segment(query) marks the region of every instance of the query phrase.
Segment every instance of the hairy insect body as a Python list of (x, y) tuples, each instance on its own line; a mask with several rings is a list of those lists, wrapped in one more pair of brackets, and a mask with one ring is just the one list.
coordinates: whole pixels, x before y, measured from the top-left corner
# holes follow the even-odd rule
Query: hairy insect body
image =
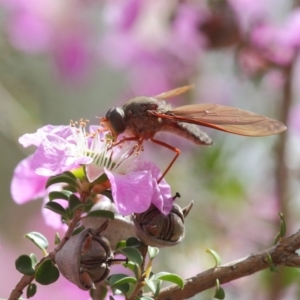
[(167, 115), (171, 111), (172, 107), (163, 100), (148, 97), (140, 96), (131, 99), (124, 104), (122, 108), (124, 112), (124, 120), (123, 120), (127, 133), (133, 136), (139, 136), (144, 140), (153, 138), (156, 133), (162, 131), (171, 132), (179, 135), (197, 144), (208, 145), (212, 144), (212, 140), (196, 125), (177, 121), (172, 119), (159, 118), (151, 113), (153, 111)]

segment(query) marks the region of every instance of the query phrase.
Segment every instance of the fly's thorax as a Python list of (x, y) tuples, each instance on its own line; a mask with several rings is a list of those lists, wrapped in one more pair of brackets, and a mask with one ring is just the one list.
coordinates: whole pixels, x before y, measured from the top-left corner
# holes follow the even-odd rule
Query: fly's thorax
[(155, 111), (164, 113), (169, 110), (170, 110), (170, 106), (166, 104), (164, 100), (148, 97), (143, 96), (139, 96), (131, 99), (126, 102), (122, 107), (125, 113), (124, 118), (124, 123), (127, 130), (131, 132), (134, 136), (138, 136), (147, 139), (153, 137), (156, 132), (160, 131), (166, 121), (165, 119), (158, 118), (157, 116), (153, 116), (150, 112)]

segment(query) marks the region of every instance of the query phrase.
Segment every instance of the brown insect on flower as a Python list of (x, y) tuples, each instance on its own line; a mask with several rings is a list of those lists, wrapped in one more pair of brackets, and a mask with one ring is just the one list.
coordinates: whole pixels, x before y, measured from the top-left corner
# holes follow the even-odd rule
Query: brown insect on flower
[(154, 97), (140, 96), (132, 98), (126, 102), (120, 107), (114, 107), (108, 110), (101, 122), (104, 127), (111, 132), (114, 137), (115, 141), (119, 135), (124, 133), (129, 135), (118, 142), (137, 140), (139, 148), (145, 140), (149, 140), (156, 144), (163, 146), (175, 152), (174, 157), (162, 175), (159, 181), (164, 177), (180, 154), (180, 150), (162, 141), (153, 138), (157, 132), (164, 131), (175, 133), (197, 144), (204, 145), (208, 145), (212, 144), (212, 140), (197, 125), (213, 128), (217, 130), (239, 135), (256, 137), (276, 134), (286, 130), (286, 126), (279, 121), (238, 108), (209, 103), (204, 103), (191, 105), (187, 105), (174, 108), (164, 100), (177, 96), (193, 88), (193, 85), (186, 85), (158, 95)]

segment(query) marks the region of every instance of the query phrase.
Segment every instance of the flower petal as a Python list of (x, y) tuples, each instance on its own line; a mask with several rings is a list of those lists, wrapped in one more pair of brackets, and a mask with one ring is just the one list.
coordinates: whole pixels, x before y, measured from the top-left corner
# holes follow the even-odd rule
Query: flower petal
[(144, 170), (145, 171), (132, 172), (126, 175), (115, 174), (105, 169), (105, 172), (110, 181), (113, 198), (117, 209), (120, 214), (124, 215), (128, 215), (132, 213), (140, 213), (145, 211), (150, 207), (153, 192), (153, 188), (152, 184), (151, 175), (148, 171)]
[(81, 164), (86, 164), (91, 162), (93, 158), (87, 157), (74, 156), (71, 151), (70, 147), (74, 146), (69, 143), (64, 139), (58, 136), (51, 134), (49, 134), (44, 137), (43, 141), (37, 149), (34, 155), (33, 167), (36, 169), (36, 173), (43, 176), (51, 176), (59, 174), (63, 172), (77, 167)]
[(151, 201), (162, 213), (166, 215), (169, 214), (172, 208), (173, 204), (173, 198), (171, 193), (171, 189), (169, 185), (165, 180), (166, 179), (162, 179), (159, 184), (157, 184), (157, 180), (161, 177), (161, 173), (159, 168), (156, 165), (149, 161), (139, 161), (135, 169), (136, 170), (147, 170), (151, 175), (152, 179), (153, 193)]
[(15, 169), (11, 184), (11, 194), (14, 201), (18, 204), (22, 204), (34, 199), (36, 199), (45, 196), (46, 193), (45, 186), (47, 179), (46, 177), (40, 176), (36, 174), (34, 169), (32, 166), (33, 158), (33, 154), (20, 162)]
[(32, 145), (37, 146), (39, 146), (43, 140), (44, 136), (50, 133), (61, 137), (69, 141), (70, 143), (70, 139), (74, 140), (74, 137), (70, 128), (70, 126), (61, 126), (47, 125), (40, 128), (34, 133), (30, 134), (25, 134), (19, 138), (19, 143), (23, 145), (23, 147), (27, 147)]

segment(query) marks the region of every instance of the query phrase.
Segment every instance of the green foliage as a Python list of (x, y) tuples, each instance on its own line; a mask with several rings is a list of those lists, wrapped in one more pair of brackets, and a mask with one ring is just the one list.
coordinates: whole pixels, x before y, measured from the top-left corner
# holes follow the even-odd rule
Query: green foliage
[(58, 280), (60, 274), (58, 269), (53, 263), (51, 259), (45, 259), (45, 260), (41, 262), (41, 263), (38, 267), (35, 274), (35, 280), (39, 283), (43, 285), (48, 285)]
[(47, 238), (40, 233), (36, 232), (31, 232), (27, 234), (26, 233), (25, 237), (31, 240), (35, 245), (41, 249), (44, 253), (45, 254), (47, 253), (46, 249), (48, 248), (49, 244)]
[(78, 185), (76, 177), (70, 172), (64, 172), (64, 173), (54, 176), (51, 177), (47, 180), (46, 187), (47, 188), (52, 185), (55, 184), (60, 183), (65, 183), (76, 189), (79, 188)]
[(94, 210), (90, 212), (89, 212), (87, 216), (90, 217), (100, 217), (109, 219), (113, 220), (114, 218), (114, 213), (110, 211), (106, 210)]
[(118, 249), (118, 252), (122, 254), (128, 258), (128, 260), (138, 265), (141, 265), (143, 261), (143, 258), (140, 252), (135, 248), (130, 247), (126, 247), (124, 248)]
[(130, 237), (126, 239), (126, 246), (129, 247), (139, 248), (143, 246), (143, 244), (140, 240), (135, 237)]
[(69, 197), (68, 200), (69, 208), (71, 212), (73, 212), (78, 209), (83, 207), (86, 206), (86, 203), (83, 203), (76, 195), (72, 193)]
[(220, 287), (219, 279), (216, 279), (216, 289), (215, 293), (214, 298), (219, 299), (225, 299), (225, 292), (221, 286)]
[(72, 195), (72, 192), (67, 190), (62, 190), (64, 191), (54, 191), (50, 192), (48, 196), (50, 201), (52, 201), (56, 199), (61, 199), (69, 201), (68, 200), (70, 195)]
[(32, 264), (32, 260), (31, 260), (30, 256), (26, 255), (20, 255), (15, 262), (16, 269), (21, 273), (25, 275), (27, 275), (31, 276), (35, 274), (35, 271)]
[(148, 246), (148, 253), (150, 260), (152, 260), (158, 255), (159, 251), (160, 250), (156, 247), (154, 247)]
[(37, 287), (35, 283), (31, 283), (27, 286), (26, 293), (26, 297), (29, 298), (33, 297), (36, 293), (37, 289)]
[(158, 294), (159, 294), (161, 286), (162, 281), (158, 279), (152, 278), (150, 279), (146, 278), (145, 281), (148, 287), (153, 294), (155, 298)]
[(122, 284), (122, 280), (126, 280), (124, 279), (128, 277), (128, 275), (124, 274), (115, 274), (107, 278), (107, 280), (109, 283), (109, 284), (113, 289), (114, 290), (118, 289), (120, 291), (124, 294), (127, 295), (128, 291), (129, 293), (130, 287), (129, 282), (123, 282)]
[(60, 215), (65, 219), (68, 220), (69, 218), (69, 216), (66, 209), (63, 206), (56, 202), (53, 201), (51, 202), (46, 203), (44, 207)]
[(221, 263), (221, 258), (217, 252), (211, 249), (207, 249), (206, 252), (210, 254), (211, 254), (215, 261), (215, 267), (219, 266), (220, 264), (221, 266), (222, 261)]
[(182, 289), (184, 288), (184, 283), (183, 279), (179, 276), (178, 275), (166, 272), (161, 272), (154, 275), (153, 278), (158, 279), (165, 281), (167, 281), (173, 283), (177, 285)]

